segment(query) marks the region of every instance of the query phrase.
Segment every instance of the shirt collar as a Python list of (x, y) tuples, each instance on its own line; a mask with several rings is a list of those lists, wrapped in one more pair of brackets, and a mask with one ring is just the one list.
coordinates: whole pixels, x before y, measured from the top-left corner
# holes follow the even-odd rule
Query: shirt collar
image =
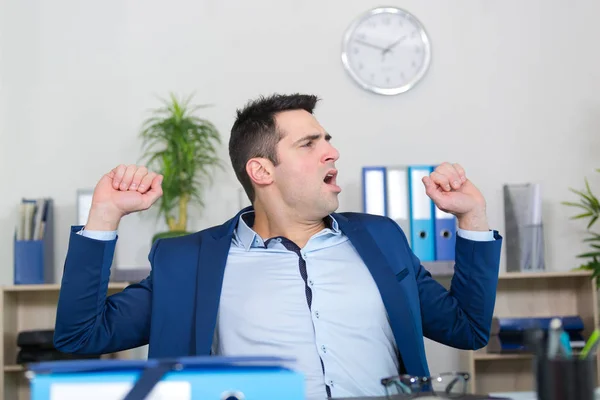
[[(265, 242), (251, 227), (254, 223), (254, 211), (247, 211), (240, 215), (234, 234), (240, 245), (242, 247), (247, 251), (254, 247), (265, 247)], [(335, 234), (341, 234), (337, 220), (332, 215), (328, 215), (325, 221), (326, 226), (325, 231), (328, 230)]]

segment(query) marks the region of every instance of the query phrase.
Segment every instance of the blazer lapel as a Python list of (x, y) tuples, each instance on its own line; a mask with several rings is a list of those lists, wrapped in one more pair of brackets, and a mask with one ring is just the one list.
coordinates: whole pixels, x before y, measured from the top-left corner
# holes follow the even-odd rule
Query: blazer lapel
[(248, 207), (239, 212), (235, 217), (213, 230), (202, 235), (198, 260), (196, 289), (194, 337), (194, 345), (193, 354), (204, 355), (210, 354), (216, 324), (224, 273), (233, 235), (239, 216), (244, 212), (252, 208)]
[(231, 239), (226, 236), (216, 239), (209, 235), (206, 235), (201, 244), (197, 271), (195, 315), (195, 354), (204, 355), (209, 355), (216, 323), (224, 272), (228, 254), (231, 243)]
[(416, 334), (415, 321), (409, 306), (409, 299), (398, 283), (393, 271), (384, 255), (372, 236), (365, 227), (338, 214), (335, 217), (342, 231), (346, 234), (368, 268), (378, 288), (389, 317), (390, 323), (395, 334), (396, 342), (404, 363), (410, 374), (427, 374), (427, 367), (417, 344), (423, 339)]

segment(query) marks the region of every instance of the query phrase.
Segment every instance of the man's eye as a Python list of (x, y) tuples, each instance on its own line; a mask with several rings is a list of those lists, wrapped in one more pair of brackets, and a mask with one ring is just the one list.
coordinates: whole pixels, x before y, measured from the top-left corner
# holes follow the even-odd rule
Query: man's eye
[(301, 147), (312, 147), (313, 143), (311, 140), (310, 142), (308, 142)]

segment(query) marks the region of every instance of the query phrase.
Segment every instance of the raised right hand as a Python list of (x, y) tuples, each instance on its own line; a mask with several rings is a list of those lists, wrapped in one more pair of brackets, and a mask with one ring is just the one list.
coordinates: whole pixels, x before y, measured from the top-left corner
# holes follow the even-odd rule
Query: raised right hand
[(92, 200), (92, 205), (85, 229), (90, 230), (116, 230), (122, 217), (131, 213), (148, 209), (162, 196), (162, 189), (161, 185), (163, 176), (149, 171), (145, 166), (129, 165), (119, 165), (101, 178), (95, 188)]

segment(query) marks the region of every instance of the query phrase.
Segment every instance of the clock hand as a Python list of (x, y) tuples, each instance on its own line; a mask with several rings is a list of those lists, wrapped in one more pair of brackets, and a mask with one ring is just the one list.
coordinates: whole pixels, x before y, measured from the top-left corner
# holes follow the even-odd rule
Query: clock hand
[(380, 50), (384, 51), (385, 49), (384, 47), (378, 46), (368, 42), (363, 41), (359, 39), (358, 39), (353, 40), (357, 43), (370, 47)]
[(394, 42), (390, 44), (390, 45), (383, 49), (383, 54), (384, 54), (391, 51), (391, 49), (406, 39), (407, 36), (405, 35), (401, 37)]

